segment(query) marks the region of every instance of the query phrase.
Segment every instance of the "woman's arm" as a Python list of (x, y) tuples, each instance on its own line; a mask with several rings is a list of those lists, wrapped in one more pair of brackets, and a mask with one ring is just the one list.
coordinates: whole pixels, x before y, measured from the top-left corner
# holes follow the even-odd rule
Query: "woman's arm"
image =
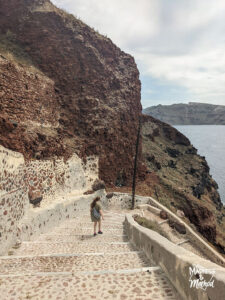
[(99, 211), (99, 212), (102, 218), (103, 221), (104, 219), (104, 218), (102, 210)]

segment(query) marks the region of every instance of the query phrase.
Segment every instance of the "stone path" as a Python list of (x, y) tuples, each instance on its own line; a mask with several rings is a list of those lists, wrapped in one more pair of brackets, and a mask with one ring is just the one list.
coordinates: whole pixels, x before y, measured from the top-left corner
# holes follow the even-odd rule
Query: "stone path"
[(103, 221), (103, 227), (104, 233), (95, 237), (92, 234), (93, 230), (89, 215), (85, 215), (75, 219), (66, 221), (50, 232), (39, 236), (35, 241), (29, 242), (23, 242), (18, 249), (13, 249), (13, 256), (0, 257), (0, 299), (14, 300), (35, 299), (54, 299), (58, 300), (65, 299), (77, 299), (81, 300), (98, 299), (130, 299), (135, 300), (150, 299), (179, 299), (177, 294), (160, 268), (149, 261), (143, 253), (130, 244), (123, 227), (124, 215), (109, 211), (105, 215), (105, 221)]

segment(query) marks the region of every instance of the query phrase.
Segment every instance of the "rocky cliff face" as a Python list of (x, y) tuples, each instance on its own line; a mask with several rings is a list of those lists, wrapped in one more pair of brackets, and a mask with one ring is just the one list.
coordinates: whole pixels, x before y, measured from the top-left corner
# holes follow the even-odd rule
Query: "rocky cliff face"
[[(149, 182), (147, 185), (147, 190), (151, 190), (153, 195), (175, 212), (178, 210), (183, 210), (185, 215), (190, 222), (195, 225), (199, 232), (209, 241), (218, 247), (224, 253), (225, 210), (223, 206), (217, 191), (218, 186), (209, 173), (209, 167), (204, 157), (197, 155), (197, 151), (186, 137), (174, 128), (167, 124), (157, 120), (149, 116), (143, 116), (143, 124), (142, 128), (143, 142), (143, 153), (149, 174), (149, 179), (146, 179), (145, 184)], [(140, 188), (144, 185), (140, 182)]]
[[(138, 117), (141, 111), (139, 73), (133, 58), (119, 49), (107, 38), (103, 37), (74, 17), (58, 9), (47, 0), (12, 0), (6, 1), (0, 0), (0, 25), (1, 43), (0, 47), (2, 55), (0, 60), (1, 68), (0, 74), (1, 82), (0, 90), (1, 96), (1, 133), (0, 140), (1, 144), (11, 149), (22, 152), (26, 158), (48, 158), (54, 155), (63, 156), (67, 158), (74, 152), (83, 157), (94, 154), (100, 156), (100, 177), (105, 180), (108, 185), (114, 185), (122, 177), (125, 183), (130, 182), (134, 155)], [(6, 56), (10, 48), (11, 57)]]
[(184, 104), (162, 105), (154, 106), (147, 108), (143, 110), (144, 114), (149, 115), (162, 121), (174, 125), (225, 125), (225, 106), (219, 105), (215, 105), (199, 103), (191, 102), (188, 104)]

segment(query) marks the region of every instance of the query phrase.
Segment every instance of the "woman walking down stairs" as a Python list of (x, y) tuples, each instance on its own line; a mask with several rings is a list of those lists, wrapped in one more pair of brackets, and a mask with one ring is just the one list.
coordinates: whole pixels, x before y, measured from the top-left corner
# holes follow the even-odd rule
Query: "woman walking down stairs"
[(125, 232), (123, 223), (126, 215), (122, 212), (107, 211), (103, 213), (105, 217), (104, 226), (104, 235), (93, 236), (93, 226), (90, 220), (90, 215), (82, 215), (74, 219), (68, 220), (50, 232), (41, 235), (34, 241), (24, 241), (18, 249), (14, 249), (13, 256), (0, 257), (0, 295), (1, 300), (7, 299), (58, 299), (77, 299), (81, 300), (98, 299), (129, 299), (134, 300), (143, 299), (179, 299), (177, 293), (159, 266), (153, 265), (146, 257), (143, 252), (138, 250), (129, 242)]

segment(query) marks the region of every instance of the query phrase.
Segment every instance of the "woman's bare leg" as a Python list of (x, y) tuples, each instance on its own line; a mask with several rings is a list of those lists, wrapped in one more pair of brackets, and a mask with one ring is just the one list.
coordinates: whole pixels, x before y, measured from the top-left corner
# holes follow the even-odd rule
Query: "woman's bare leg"
[(96, 232), (97, 222), (94, 222), (94, 232), (96, 235)]
[(98, 222), (98, 228), (100, 232), (101, 230), (101, 218)]

